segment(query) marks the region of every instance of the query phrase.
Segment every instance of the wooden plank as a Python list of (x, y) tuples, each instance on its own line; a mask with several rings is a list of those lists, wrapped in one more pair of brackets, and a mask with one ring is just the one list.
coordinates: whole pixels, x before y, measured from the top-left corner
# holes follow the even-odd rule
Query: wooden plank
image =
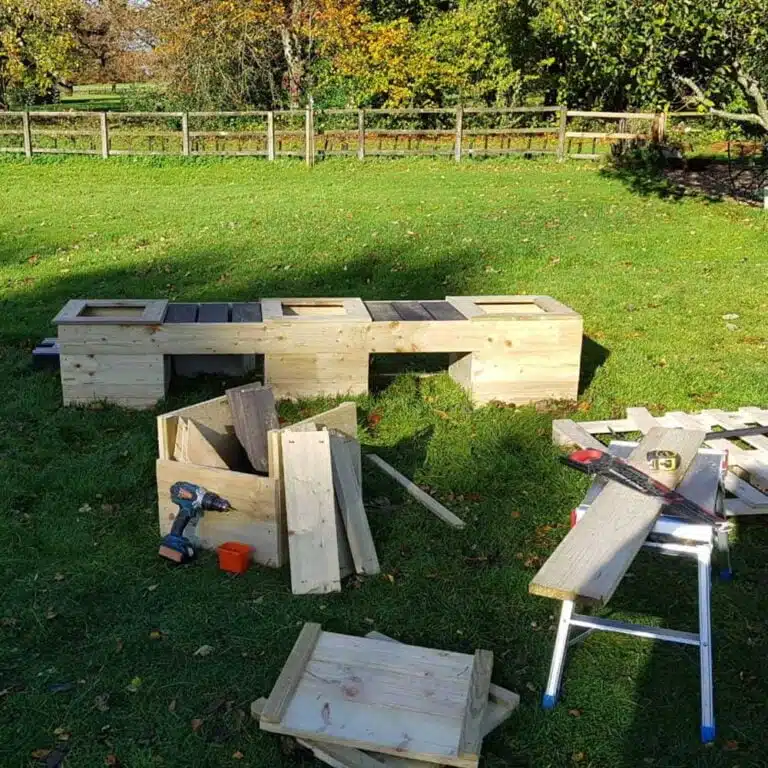
[(235, 432), (239, 441), (243, 446), (255, 471), (266, 473), (268, 469), (268, 452), (267, 435), (270, 429), (279, 429), (279, 422), (272, 390), (259, 384), (250, 384), (226, 390), (226, 395), (231, 409)]
[(383, 322), (384, 321), (393, 322), (391, 321), (399, 322), (401, 318), (393, 306), (392, 302), (378, 301), (373, 302), (365, 302), (365, 305), (370, 314), (373, 321)]
[(191, 303), (169, 303), (164, 320), (165, 323), (194, 323), (197, 321), (198, 305)]
[(351, 438), (357, 438), (357, 408), (356, 403), (350, 401), (342, 403), (334, 408), (309, 417), (301, 421), (283, 427), (283, 431), (291, 431), (300, 429), (309, 424), (314, 424), (316, 429), (336, 430)]
[(234, 303), (232, 306), (232, 323), (259, 323), (263, 322), (261, 307), (260, 302), (250, 302), (248, 303)]
[(227, 323), (229, 319), (229, 308), (228, 304), (220, 303), (202, 303), (199, 307), (197, 323)]
[(393, 301), (392, 306), (403, 321), (420, 321), (433, 319), (427, 310), (424, 309), (418, 301)]
[[(567, 534), (530, 583), (529, 591), (533, 594), (564, 600), (580, 600), (599, 605), (607, 603), (623, 577), (653, 526), (662, 506), (658, 499), (642, 495), (612, 481), (600, 494), (578, 525)], [(629, 463), (674, 488), (686, 473), (704, 439), (705, 432), (701, 430), (680, 430), (655, 427), (651, 429), (630, 456)], [(647, 464), (646, 452), (656, 449), (672, 450), (680, 455), (680, 467), (674, 472), (653, 472)]]
[(353, 450), (349, 444), (357, 442), (336, 433), (330, 433), (330, 441), (334, 488), (356, 571), (363, 574), (372, 575), (380, 572), (380, 567), (363, 502), (362, 491), (357, 475)]
[(325, 744), (330, 743), (398, 757), (470, 768), (477, 766), (479, 754), (459, 754), (458, 750), (475, 659), (465, 654), (422, 648), (366, 638), (351, 637), (323, 631), (280, 723), (260, 721), (261, 729)]
[(205, 426), (199, 425), (192, 419), (186, 419), (186, 444), (185, 461), (198, 465), (223, 469), (229, 469), (227, 464), (215, 449), (204, 433)]
[(485, 650), (476, 650), (471, 674), (469, 691), (462, 726), (462, 730), (458, 750), (459, 754), (469, 756), (479, 754), (482, 746), (482, 723), (487, 706), (493, 662), (493, 652)]
[(293, 594), (322, 593), (340, 591), (340, 574), (335, 501), (334, 497), (329, 436), (328, 432), (298, 432), (284, 431), (282, 435), (283, 476), (287, 518), (292, 588)]
[(277, 723), (281, 720), (296, 689), (321, 635), (322, 629), (320, 624), (308, 622), (303, 627), (268, 699), (261, 714), (261, 721)]
[(452, 305), (446, 301), (420, 301), (422, 307), (434, 320), (441, 321), (459, 321), (467, 319)]
[(580, 448), (592, 448), (600, 450), (604, 450), (605, 446), (591, 434), (585, 430), (581, 424), (567, 419), (553, 420), (552, 425), (552, 438), (554, 444), (564, 446), (577, 446)]
[[(486, 736), (503, 722), (508, 719), (512, 712), (519, 707), (520, 699), (519, 695), (500, 686), (490, 683), (488, 697), (488, 705), (482, 723), (482, 736)], [(376, 631), (367, 632), (366, 637), (393, 642), (400, 642), (384, 634)]]
[(645, 434), (654, 427), (660, 426), (656, 418), (652, 416), (646, 408), (638, 407), (627, 408), (627, 418), (634, 422), (637, 430)]
[(410, 495), (443, 521), (455, 528), (460, 529), (465, 527), (465, 523), (453, 513), (382, 459), (373, 453), (365, 456), (380, 469), (402, 486)]

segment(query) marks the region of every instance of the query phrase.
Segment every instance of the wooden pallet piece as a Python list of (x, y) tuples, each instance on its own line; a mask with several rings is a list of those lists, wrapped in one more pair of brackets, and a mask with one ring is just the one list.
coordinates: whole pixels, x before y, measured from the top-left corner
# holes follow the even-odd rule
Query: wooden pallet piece
[(293, 594), (324, 593), (340, 591), (339, 547), (337, 539), (336, 510), (331, 467), (330, 441), (328, 432), (288, 432), (282, 434), (283, 477), (288, 531), (289, 556)]
[(465, 527), (465, 523), (453, 513), (382, 459), (374, 454), (366, 454), (366, 458), (388, 475), (405, 489), (410, 495), (442, 520), (454, 528), (461, 529)]
[(263, 473), (268, 473), (268, 456), (267, 435), (270, 430), (279, 428), (279, 423), (274, 396), (270, 388), (257, 384), (251, 384), (226, 390), (226, 395), (230, 404), (236, 435), (243, 446), (255, 471)]
[(583, 449), (594, 448), (592, 449), (603, 450), (605, 446), (600, 441), (595, 438), (578, 423), (573, 421), (572, 420), (553, 420), (552, 427), (553, 442), (557, 445), (564, 446), (576, 446)]
[(480, 754), (460, 754), (459, 749), (472, 680), (478, 694), (486, 669), (474, 672), (475, 658), (464, 654), (322, 632), (279, 722), (261, 717), (261, 729), (324, 744), (328, 743), (428, 762), (470, 768), (477, 766)]
[(467, 699), (458, 751), (461, 756), (471, 756), (480, 753), (483, 735), (482, 724), (487, 706), (493, 663), (493, 653), (486, 650), (475, 650), (474, 661), (470, 683), (470, 687)]
[[(377, 753), (366, 753), (355, 748), (321, 743), (304, 739), (297, 739), (298, 743), (311, 751), (317, 759), (334, 768), (405, 768), (432, 768), (434, 764), (416, 760)], [(482, 723), (482, 735), (486, 736), (506, 721), (519, 706), (519, 695), (492, 683), (489, 688), (488, 703)], [(251, 703), (251, 716), (258, 721), (267, 702), (267, 698), (260, 698)], [(373, 631), (366, 634), (366, 637), (396, 643), (397, 641), (381, 633)]]
[(356, 468), (357, 455), (359, 455), (359, 444), (354, 440), (348, 438), (339, 433), (330, 433), (331, 456), (334, 488), (338, 505), (354, 563), (356, 572), (361, 574), (372, 575), (380, 572), (379, 562), (363, 502), (362, 491)]
[[(580, 523), (567, 534), (530, 583), (529, 590), (532, 594), (563, 600), (579, 600), (600, 606), (606, 604), (618, 586), (653, 526), (662, 506), (658, 499), (646, 496), (612, 481), (600, 494)], [(629, 463), (672, 487), (676, 486), (685, 474), (703, 442), (704, 430), (682, 430), (653, 427), (630, 456)], [(680, 465), (674, 473), (649, 471), (646, 456), (647, 452), (656, 449), (673, 450), (681, 456)]]

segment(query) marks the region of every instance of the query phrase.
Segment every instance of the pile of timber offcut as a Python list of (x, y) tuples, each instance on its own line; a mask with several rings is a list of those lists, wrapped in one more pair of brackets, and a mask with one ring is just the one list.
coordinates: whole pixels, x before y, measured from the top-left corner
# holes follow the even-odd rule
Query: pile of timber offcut
[(316, 424), (310, 423), (305, 426), (287, 427), (281, 435), (284, 488), (292, 589), (293, 594), (326, 593), (340, 590), (341, 579), (353, 572), (369, 575), (379, 573), (380, 568), (362, 497), (361, 448), (357, 440), (335, 430), (318, 429)]
[(494, 654), (480, 649), (472, 655), (404, 645), (373, 631), (363, 638), (322, 631), (319, 623), (305, 625), (268, 699), (256, 699), (250, 707), (262, 730), (290, 736), (322, 762), (337, 768), (427, 768), (436, 764), (473, 768), (478, 765), (483, 737), (506, 720), (520, 703), (518, 695), (490, 683)]

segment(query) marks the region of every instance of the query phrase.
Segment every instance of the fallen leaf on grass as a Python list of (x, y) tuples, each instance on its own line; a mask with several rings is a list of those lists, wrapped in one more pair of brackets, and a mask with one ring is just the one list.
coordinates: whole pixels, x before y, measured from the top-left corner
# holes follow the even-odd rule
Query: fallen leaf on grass
[(46, 618), (47, 620), (51, 620), (55, 619), (58, 615), (56, 611), (52, 610), (54, 609), (50, 607), (46, 613)]
[(202, 645), (192, 654), (195, 656), (206, 656), (211, 654), (214, 650), (213, 646), (207, 645)]
[(577, 718), (581, 716), (582, 712), (578, 709), (568, 709), (568, 714), (572, 716)]
[(244, 754), (240, 751), (239, 750), (235, 752), (234, 752), (232, 756), (234, 760), (235, 759), (240, 760), (244, 758)]
[(536, 687), (530, 682), (526, 682), (526, 687), (529, 691), (534, 692), (536, 691)]
[(120, 761), (117, 756), (113, 754), (108, 754), (105, 759), (105, 765), (110, 766), (113, 768), (121, 768), (122, 765)]
[(384, 574), (387, 579), (388, 580), (392, 583), (396, 582), (395, 581), (395, 579), (393, 575), (389, 573), (385, 573), (387, 574)]
[(516, 510), (511, 512), (511, 516), (513, 519), (517, 519), (520, 518), (521, 514), (519, 511)]
[(572, 756), (572, 761), (578, 763), (583, 762), (586, 758), (586, 756), (584, 752), (575, 752)]
[(55, 582), (59, 582), (64, 580), (65, 578), (64, 574), (58, 573), (56, 573), (53, 578)]
[(124, 647), (124, 641), (121, 639), (117, 639), (116, 644), (116, 653), (121, 653)]
[(157, 589), (159, 585), (157, 584), (152, 584), (147, 587), (147, 591), (150, 592), (151, 592)]
[(196, 718), (191, 721), (191, 726), (193, 731), (196, 732), (200, 730), (203, 725), (203, 720), (199, 718)]
[(380, 423), (382, 416), (378, 413), (374, 412), (368, 415), (368, 424), (369, 428), (374, 429)]
[(36, 749), (31, 752), (31, 758), (38, 760), (44, 760), (49, 756), (52, 751), (51, 749)]
[(78, 512), (83, 513), (87, 513), (93, 510), (91, 507), (87, 502), (79, 507)]
[(164, 639), (168, 634), (160, 630), (151, 630), (148, 637), (152, 640), (160, 640)]
[(740, 746), (738, 741), (734, 740), (727, 740), (724, 745), (724, 750), (731, 751), (738, 751)]
[(169, 712), (173, 713), (176, 711), (177, 705), (177, 699), (174, 698), (169, 702), (168, 709)]
[(126, 692), (137, 693), (142, 684), (142, 678), (138, 677), (134, 677), (126, 688)]
[(61, 741), (66, 741), (70, 739), (71, 734), (63, 727), (59, 727), (53, 730), (53, 734)]
[(94, 705), (97, 710), (101, 712), (107, 712), (110, 708), (108, 703), (109, 699), (109, 693), (105, 693), (95, 697), (94, 701)]

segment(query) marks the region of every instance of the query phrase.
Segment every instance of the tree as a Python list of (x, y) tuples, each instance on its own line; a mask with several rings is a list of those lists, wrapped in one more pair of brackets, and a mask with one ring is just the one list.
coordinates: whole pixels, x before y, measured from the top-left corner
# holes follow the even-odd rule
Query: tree
[(630, 0), (537, 0), (537, 16), (533, 23), (546, 55), (550, 55), (553, 63), (551, 71), (562, 98), (572, 105), (593, 108), (624, 109), (631, 106), (659, 109), (688, 99), (692, 91), (699, 103), (730, 104), (742, 97), (754, 109), (760, 109), (760, 77), (765, 75), (768, 34), (764, 4), (758, 0), (655, 0), (649, 3)]
[(333, 34), (358, 12), (357, 0), (200, 0), (156, 0), (153, 4), (154, 29), (169, 78), (176, 89), (200, 105), (217, 106), (280, 105), (286, 92), (289, 106), (296, 108), (308, 90), (308, 81), (316, 56), (318, 40), (326, 34)]
[(9, 100), (13, 94), (19, 95), (22, 102), (50, 94), (58, 83), (69, 79), (75, 72), (79, 63), (78, 44), (75, 31), (82, 8), (78, 0), (0, 0), (0, 107), (7, 108)]

